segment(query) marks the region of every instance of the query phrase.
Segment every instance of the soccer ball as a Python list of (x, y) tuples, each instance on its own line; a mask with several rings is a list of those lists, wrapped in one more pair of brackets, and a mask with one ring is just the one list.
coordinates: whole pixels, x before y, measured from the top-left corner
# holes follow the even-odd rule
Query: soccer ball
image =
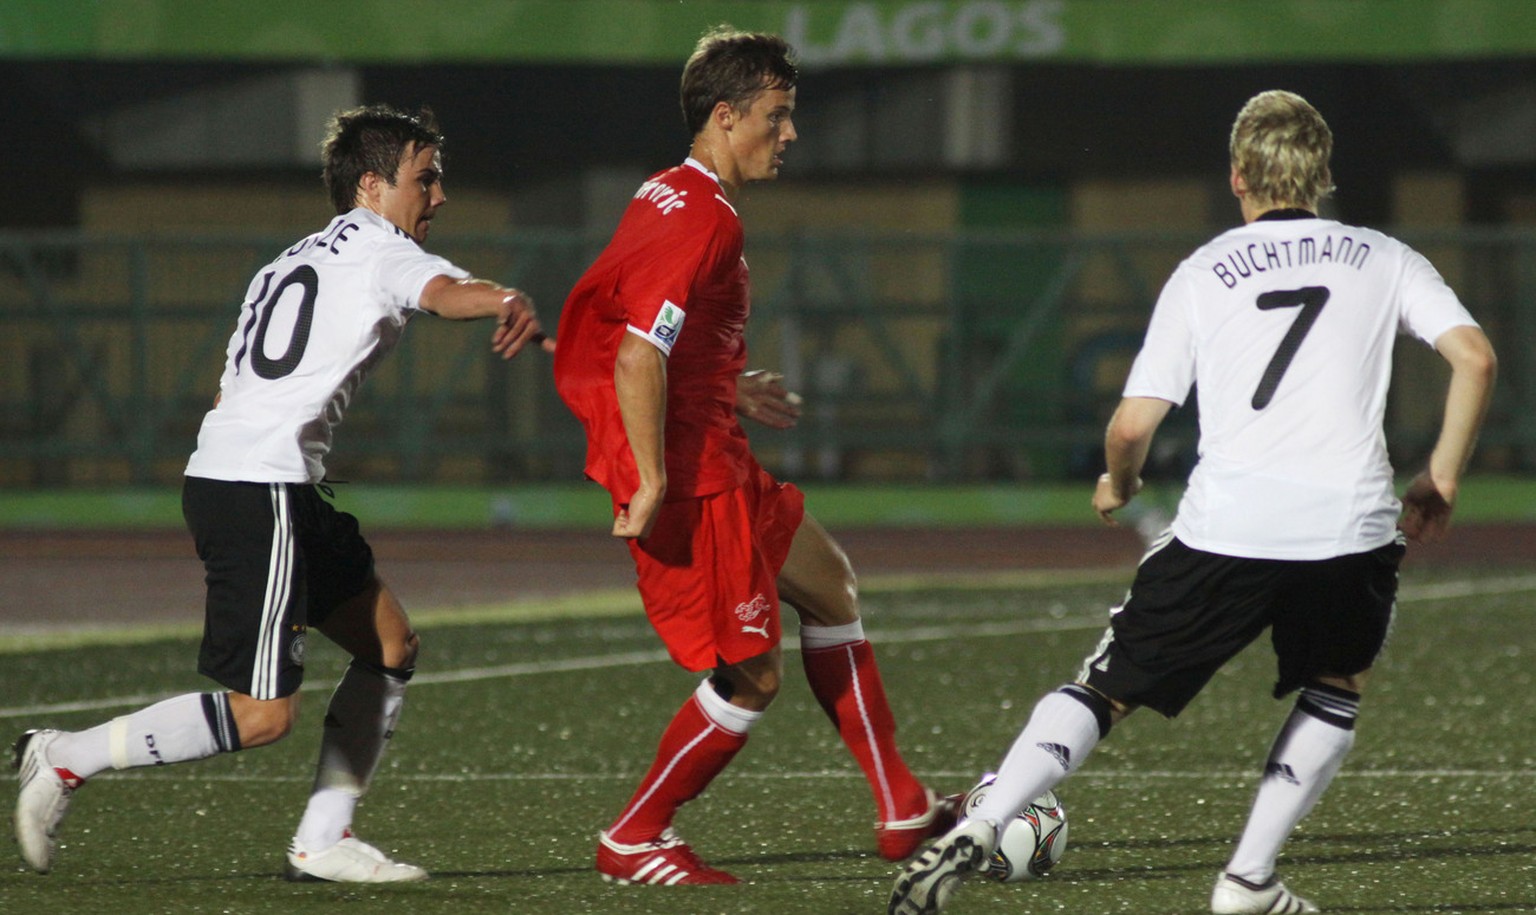
[[(1029, 804), (1004, 830), (989, 863), (987, 875), (1003, 882), (1016, 882), (1044, 877), (1061, 858), (1067, 846), (1068, 824), (1066, 812), (1055, 792), (1048, 790)], [(962, 804), (962, 817), (969, 817), (981, 803), (996, 777), (994, 773), (988, 773), (966, 795)]]

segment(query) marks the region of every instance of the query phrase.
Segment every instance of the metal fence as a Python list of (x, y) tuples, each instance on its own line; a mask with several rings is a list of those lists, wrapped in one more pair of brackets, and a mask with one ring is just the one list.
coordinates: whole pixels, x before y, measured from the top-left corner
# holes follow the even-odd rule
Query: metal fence
[[(764, 463), (796, 478), (872, 481), (1056, 480), (1098, 473), (1102, 431), (1163, 279), (1206, 234), (969, 233), (945, 235), (808, 233), (748, 238), (755, 302), (749, 338), (753, 366), (782, 371), (806, 399), (806, 416), (794, 431), (750, 430)], [(170, 482), (178, 478), (214, 392), (241, 297), (251, 275), (292, 239), (248, 236), (108, 237), (73, 234), (0, 234), (0, 484), (9, 488)], [(482, 483), (576, 480), (583, 456), (580, 430), (553, 393), (547, 357), (532, 352), (506, 364), (489, 354), (489, 327), (420, 318), (351, 406), (328, 465), (335, 478)], [(1531, 471), (1536, 462), (1536, 231), (1461, 230), (1401, 235), (1437, 264), (1490, 334), (1501, 355), (1501, 382), (1478, 461), (1488, 470)], [(561, 298), (606, 239), (539, 233), (435, 240), (433, 249), (478, 274), (528, 289), (549, 326), (557, 323)], [(1423, 460), (1436, 434), (1445, 369), (1429, 350), (1408, 341), (1399, 347), (1388, 429), (1395, 461), (1402, 467)], [(1193, 458), (1194, 410), (1177, 411), (1161, 437), (1152, 470), (1179, 474)]]

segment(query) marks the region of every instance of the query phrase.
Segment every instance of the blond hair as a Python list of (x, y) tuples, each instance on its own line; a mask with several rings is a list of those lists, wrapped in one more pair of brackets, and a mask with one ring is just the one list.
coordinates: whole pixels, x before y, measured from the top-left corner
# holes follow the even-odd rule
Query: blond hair
[(1318, 202), (1334, 190), (1329, 165), (1332, 149), (1332, 133), (1322, 117), (1303, 97), (1283, 90), (1271, 90), (1256, 95), (1243, 106), (1232, 127), (1229, 147), (1232, 166), (1245, 183), (1249, 199), (1263, 207), (1293, 206), (1314, 209)]

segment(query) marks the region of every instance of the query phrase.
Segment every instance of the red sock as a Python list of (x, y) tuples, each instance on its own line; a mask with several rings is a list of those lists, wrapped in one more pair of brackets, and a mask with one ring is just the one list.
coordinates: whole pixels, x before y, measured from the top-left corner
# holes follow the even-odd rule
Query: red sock
[(682, 805), (700, 794), (747, 742), (747, 734), (730, 731), (711, 720), (694, 697), (689, 697), (662, 736), (655, 760), (632, 798), (607, 832), (610, 839), (620, 844), (638, 844), (658, 838), (670, 825), (675, 814)]
[(865, 774), (873, 793), (881, 823), (901, 820), (921, 815), (928, 808), (924, 786), (910, 773), (895, 744), (896, 727), (870, 643), (863, 639), (832, 647), (802, 650), (802, 660), (811, 689)]

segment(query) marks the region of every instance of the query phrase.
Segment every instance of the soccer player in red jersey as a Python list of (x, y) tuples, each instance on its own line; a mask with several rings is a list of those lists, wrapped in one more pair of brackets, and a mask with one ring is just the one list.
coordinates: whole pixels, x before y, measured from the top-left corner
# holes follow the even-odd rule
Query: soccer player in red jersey
[(796, 399), (771, 376), (747, 373), (744, 336), (751, 301), (741, 222), (731, 200), (745, 182), (776, 178), (785, 148), (797, 138), (793, 118), (797, 74), (790, 47), (782, 38), (718, 28), (704, 35), (683, 70), (680, 101), (693, 142), (686, 162), (656, 174), (639, 186), (608, 246), (572, 290), (562, 314), (554, 370), (559, 393), (584, 426), (588, 444), (585, 473), (608, 490), (615, 504), (614, 536), (627, 539), (647, 615), (679, 666), (709, 673), (663, 733), (653, 765), (622, 812), (601, 835), (596, 866), (608, 881), (660, 884), (735, 883), (736, 878), (701, 862), (670, 828), (679, 806), (700, 794), (744, 745), (749, 731), (778, 693), (782, 674), (780, 600), (799, 614), (802, 655), (809, 684), (869, 780), (878, 810), (877, 838), (881, 855), (900, 861), (953, 820), (952, 804), (914, 778), (895, 746), (895, 725), (859, 614), (855, 578), (845, 553), (804, 508), (802, 492), (759, 468), (737, 414), (780, 426), (794, 422)]

